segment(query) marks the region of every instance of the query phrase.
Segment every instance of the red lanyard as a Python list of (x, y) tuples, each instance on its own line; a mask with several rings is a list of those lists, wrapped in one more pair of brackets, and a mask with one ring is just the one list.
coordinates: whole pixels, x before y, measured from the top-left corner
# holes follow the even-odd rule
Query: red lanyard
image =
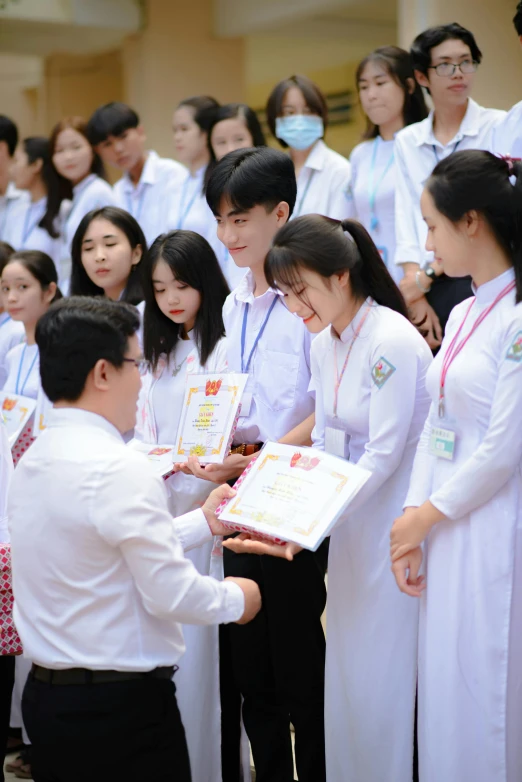
[(334, 341), (334, 357), (336, 378), (334, 388), (334, 417), (337, 417), (337, 412), (338, 396), (339, 390), (354, 344), (360, 333), (364, 324), (368, 314), (372, 307), (372, 304), (368, 305), (356, 330), (344, 361), (341, 373), (338, 372), (337, 353), (337, 343)]
[(464, 318), (451, 343), (444, 357), (443, 361), (440, 381), (439, 402), (439, 417), (444, 417), (445, 411), (445, 387), (446, 377), (449, 369), (454, 360), (462, 350), (476, 330), (498, 303), (502, 299), (516, 287), (516, 282), (512, 281), (501, 291), (489, 307), (481, 313), (473, 325), (467, 336), (457, 345), (457, 342), (472, 308), (475, 303), (475, 298), (473, 298)]

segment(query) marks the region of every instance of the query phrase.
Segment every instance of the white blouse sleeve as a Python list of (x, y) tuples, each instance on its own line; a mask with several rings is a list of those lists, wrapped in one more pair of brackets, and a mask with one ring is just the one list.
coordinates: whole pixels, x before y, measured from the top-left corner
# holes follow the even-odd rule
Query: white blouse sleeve
[(429, 414), (425, 422), (423, 430), (418, 445), (413, 465), (407, 497), (404, 503), (404, 508), (409, 507), (418, 507), (424, 503), (429, 497), (432, 489), (434, 461), (435, 457), (430, 454), (429, 449), (429, 445), (431, 437), (432, 426), (431, 422), (432, 416), (436, 414), (436, 406), (432, 403)]
[(395, 141), (395, 174), (396, 178), (395, 203), (396, 248), (395, 259), (395, 264), (399, 265), (412, 262), (420, 265), (423, 258), (423, 247), (417, 231), (415, 216), (420, 208), (419, 200), (412, 185), (408, 171), (408, 166), (406, 145), (402, 141), (399, 134)]
[(489, 426), (482, 442), (476, 450), (430, 498), (431, 503), (449, 519), (457, 519), (465, 516), (491, 499), (520, 467), (522, 459), (522, 427), (520, 423), (520, 412), (522, 408), (522, 310), (499, 343), (499, 354), (498, 378), (492, 404)]
[(334, 171), (331, 176), (330, 188), (330, 196), (328, 200), (328, 217), (339, 220), (343, 220), (349, 218), (350, 204), (349, 196), (351, 188), (351, 176), (350, 169), (347, 161), (347, 167)]

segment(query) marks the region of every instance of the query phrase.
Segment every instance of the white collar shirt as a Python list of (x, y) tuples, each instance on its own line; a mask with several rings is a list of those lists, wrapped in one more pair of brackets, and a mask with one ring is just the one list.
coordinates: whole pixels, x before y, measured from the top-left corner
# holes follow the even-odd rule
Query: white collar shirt
[(16, 251), (27, 250), (39, 250), (50, 256), (54, 262), (58, 272), (61, 245), (59, 232), (61, 228), (61, 218), (57, 217), (54, 223), (58, 234), (57, 238), (50, 236), (47, 230), (39, 225), (47, 209), (47, 198), (45, 197), (34, 202), (24, 198), (16, 199), (9, 211), (9, 217), (4, 234), (4, 241), (8, 242)]
[(491, 151), (496, 154), (501, 155), (507, 155), (516, 158), (522, 158), (522, 101), (513, 106), (503, 121), (493, 129)]
[[(310, 349), (312, 338), (301, 320), (287, 309), (280, 294), (271, 289), (255, 298), (253, 277), (250, 270), (237, 287), (226, 299), (223, 310), (223, 316), (227, 338), (227, 354), (229, 371), (242, 372), (242, 363), (245, 369), (250, 356), (249, 375), (243, 398), (246, 415), (239, 417), (234, 443), (252, 443), (278, 440), (309, 416), (314, 411), (314, 398), (308, 389), (310, 381)], [(245, 327), (245, 348), (242, 362), (241, 357), (241, 338), (247, 303), (248, 309)], [(275, 298), (277, 300), (256, 346), (256, 340)]]
[(9, 182), (6, 191), (3, 195), (0, 195), (0, 241), (7, 241), (6, 238), (5, 233), (8, 227), (13, 207), (21, 201), (29, 202), (30, 199), (28, 191), (23, 191), (16, 188), (12, 182)]
[(25, 330), (23, 325), (20, 321), (15, 321), (5, 312), (0, 315), (0, 389), (3, 389), (8, 375), (7, 360), (7, 356), (10, 350), (25, 340)]
[(502, 121), (506, 113), (500, 110), (483, 108), (469, 98), (467, 110), (459, 130), (453, 139), (444, 145), (435, 137), (433, 129), (433, 110), (425, 120), (408, 126), (399, 132), (395, 138), (396, 185), (395, 202), (396, 247), (395, 256), (395, 263), (400, 264), (412, 262), (423, 266), (433, 259), (433, 254), (425, 250), (427, 229), (421, 214), (420, 199), (425, 184), (437, 163), (456, 151), (475, 149), (488, 149), (491, 143), (492, 129)]
[(349, 214), (350, 164), (348, 160), (327, 146), (324, 141), (319, 140), (311, 150), (306, 161), (297, 178), (297, 198), (292, 218), (304, 215), (317, 213), (339, 220), (347, 218)]
[[(27, 657), (39, 665), (55, 669), (82, 667), (94, 670), (144, 671), (177, 663), (185, 649), (180, 623), (209, 624), (239, 620), (244, 608), (243, 592), (235, 584), (201, 576), (190, 561), (184, 557), (182, 543), (168, 509), (165, 487), (143, 455), (126, 448), (119, 433), (106, 419), (84, 410), (70, 408), (54, 410), (48, 426), (19, 462), (11, 484), (8, 507), (13, 567), (14, 617)], [(201, 509), (187, 515), (200, 524), (204, 517)]]
[(168, 204), (170, 200), (173, 186), (186, 178), (187, 169), (179, 163), (173, 160), (159, 157), (156, 152), (149, 150), (139, 182), (135, 186), (127, 173), (115, 184), (113, 189), (118, 206), (130, 212), (142, 228), (149, 246), (162, 233), (168, 230)]

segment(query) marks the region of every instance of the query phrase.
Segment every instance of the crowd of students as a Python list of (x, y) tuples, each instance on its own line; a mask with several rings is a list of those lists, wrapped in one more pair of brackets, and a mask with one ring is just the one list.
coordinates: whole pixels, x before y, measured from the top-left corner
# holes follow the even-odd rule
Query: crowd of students
[[(211, 782), (248, 782), (252, 752), (258, 782), (291, 782), (296, 771), (301, 782), (463, 782), (517, 782), (521, 779), (522, 583), (522, 430), (518, 422), (522, 382), (522, 102), (508, 112), (479, 106), (470, 96), (482, 55), (472, 32), (454, 23), (425, 30), (407, 52), (392, 45), (372, 51), (358, 66), (355, 83), (368, 125), (348, 161), (327, 146), (328, 106), (319, 87), (303, 75), (277, 83), (266, 104), (268, 127), (285, 152), (268, 147), (254, 110), (201, 95), (180, 102), (172, 117), (176, 162), (149, 150), (137, 112), (121, 102), (101, 106), (88, 121), (75, 117), (60, 121), (49, 136), (19, 139), (14, 121), (0, 116), (0, 389), (37, 400), (48, 425), (10, 476), (9, 451), (2, 433), (0, 535), (12, 540), (15, 613), (25, 655), (17, 659), (12, 715), (18, 722), (22, 689), (26, 750), (10, 765), (16, 776), (42, 782), (114, 778)], [(211, 512), (217, 505), (215, 485), (235, 482), (266, 441), (315, 446), (367, 468), (372, 476), (317, 552), (270, 544), (245, 534), (225, 538)], [(248, 373), (234, 445), (223, 463), (204, 466), (193, 456), (165, 482), (166, 500), (130, 455), (127, 477), (116, 480), (118, 460), (127, 465), (106, 427), (157, 445), (175, 441), (187, 377), (200, 371)], [(183, 729), (164, 715), (166, 706), (125, 692), (136, 708), (114, 698), (115, 674), (173, 671)], [(14, 665), (3, 658), (0, 714), (8, 714)], [(90, 688), (69, 673), (83, 670), (112, 674)], [(123, 177), (111, 188), (105, 179), (104, 163), (120, 168)], [(72, 688), (59, 709), (60, 676)], [(92, 456), (103, 448), (100, 472), (92, 475)], [(100, 768), (93, 743), (112, 756)], [(521, 2), (513, 21), (522, 42)], [(192, 513), (203, 505), (202, 531)], [(327, 643), (320, 620), (327, 607)]]

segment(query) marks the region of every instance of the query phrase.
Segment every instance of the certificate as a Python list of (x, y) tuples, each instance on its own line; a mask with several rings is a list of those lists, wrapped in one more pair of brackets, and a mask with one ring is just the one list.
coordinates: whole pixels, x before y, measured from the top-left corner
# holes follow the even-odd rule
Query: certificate
[(127, 447), (144, 454), (148, 460), (153, 466), (157, 474), (161, 477), (165, 479), (173, 473), (173, 469), (175, 445), (155, 445), (135, 439), (128, 441)]
[(0, 410), (5, 423), (9, 440), (10, 446), (13, 447), (20, 436), (24, 428), (29, 422), (34, 413), (36, 406), (36, 400), (19, 395), (0, 391)]
[(236, 484), (237, 495), (218, 513), (219, 520), (234, 530), (251, 532), (277, 540), (294, 542), (303, 547), (315, 551), (321, 542), (330, 532), (335, 523), (368, 479), (371, 473), (343, 459), (312, 448), (304, 448), (276, 443), (266, 443), (253, 465)]
[(240, 410), (241, 399), (247, 380), (247, 374), (231, 373), (227, 374), (189, 374), (177, 436), (176, 462), (186, 462), (191, 455), (197, 456), (202, 463), (222, 463), (230, 450)]

